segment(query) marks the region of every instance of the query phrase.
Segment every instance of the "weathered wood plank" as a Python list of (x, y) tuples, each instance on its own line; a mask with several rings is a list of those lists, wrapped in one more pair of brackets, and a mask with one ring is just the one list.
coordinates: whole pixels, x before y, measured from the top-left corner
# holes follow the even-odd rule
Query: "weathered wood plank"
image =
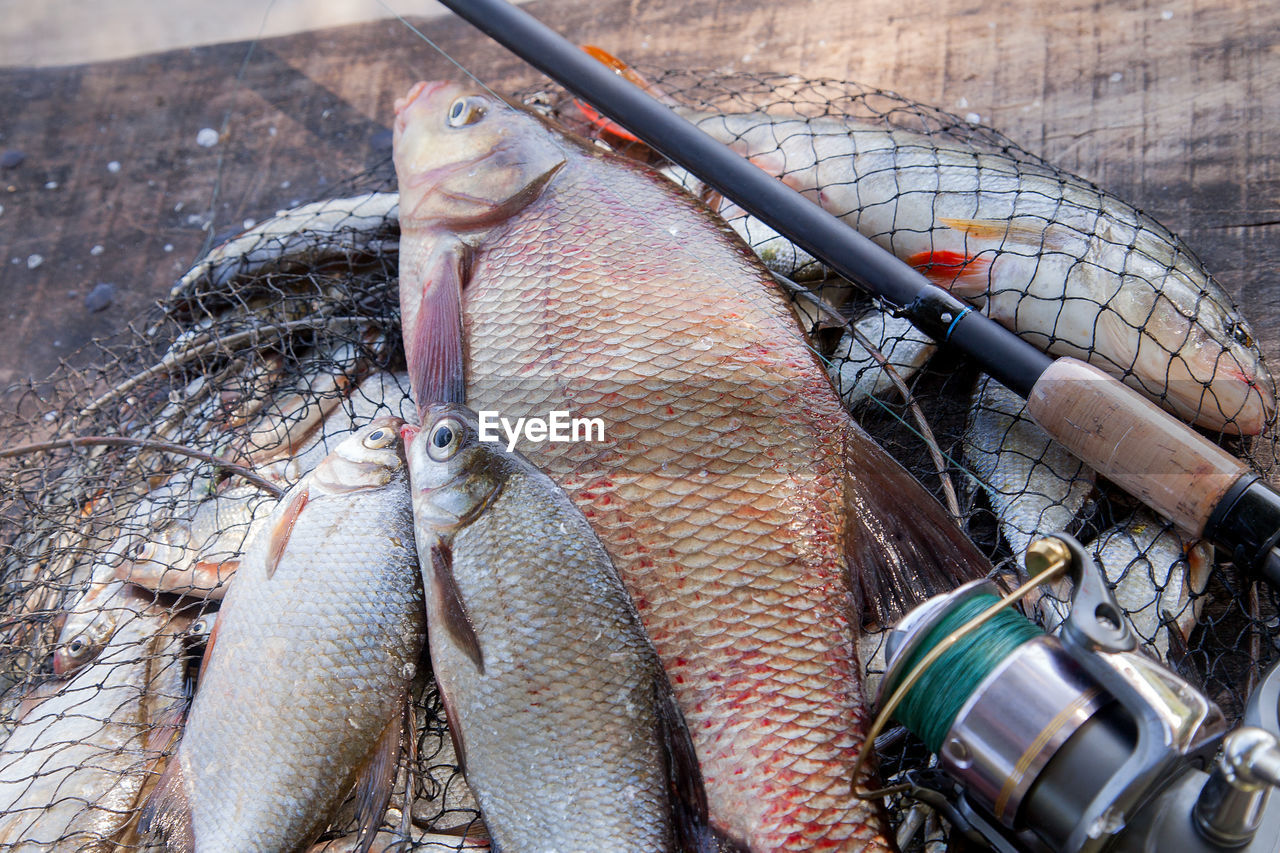
[[(965, 0), (869, 0), (861, 3), (759, 0), (697, 4), (611, 0), (541, 0), (526, 7), (577, 41), (590, 41), (651, 65), (785, 71), (855, 80), (890, 89), (996, 126), (1029, 148), (1133, 201), (1179, 232), (1246, 307), (1274, 363), (1280, 356), (1280, 156), (1274, 143), (1280, 129), (1280, 7), (1256, 0), (1216, 4), (1196, 0), (1026, 3)], [(82, 67), (0, 70), (0, 146), (27, 154), (20, 167), (0, 171), (0, 387), (25, 375), (40, 377), (91, 337), (111, 333), (157, 298), (208, 242), (289, 203), (324, 195), (345, 179), (386, 161), (392, 102), (414, 79), (457, 75), (455, 69), (398, 21), (389, 21), (245, 44), (222, 45)], [(456, 19), (435, 19), (421, 23), (424, 32), (497, 89), (528, 85), (537, 75)], [(81, 301), (97, 282), (113, 282), (119, 289), (110, 309), (91, 315)], [(221, 131), (219, 145), (200, 148), (195, 135), (205, 126)], [(28, 270), (32, 254), (44, 261)]]

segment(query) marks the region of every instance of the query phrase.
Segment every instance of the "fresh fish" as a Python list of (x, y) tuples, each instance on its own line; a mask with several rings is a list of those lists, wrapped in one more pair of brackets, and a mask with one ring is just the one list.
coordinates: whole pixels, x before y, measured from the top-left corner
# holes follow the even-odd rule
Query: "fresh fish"
[[(906, 318), (896, 317), (878, 308), (870, 308), (852, 326), (865, 336), (905, 382), (932, 356), (938, 346), (931, 338), (918, 330)], [(881, 364), (852, 332), (846, 330), (836, 350), (838, 357), (832, 360), (828, 371), (842, 399), (851, 409), (872, 396), (879, 396), (891, 391), (895, 386)]]
[(96, 658), (115, 631), (121, 614), (129, 611), (121, 603), (134, 583), (155, 592), (168, 592), (221, 598), (222, 586), (234, 570), (234, 559), (249, 523), (271, 506), (271, 498), (253, 486), (232, 486), (223, 493), (200, 500), (198, 496), (210, 482), (183, 469), (131, 504), (122, 516), (117, 537), (92, 561), (82, 594), (67, 607), (52, 658), (54, 673), (65, 678)]
[(278, 476), (287, 482), (294, 483), (301, 476), (311, 470), (346, 437), (357, 424), (364, 424), (377, 417), (389, 415), (409, 420), (416, 418), (416, 410), (411, 399), (408, 373), (392, 373), (380, 371), (372, 374), (356, 387), (342, 405), (330, 412), (294, 456), (287, 460)]
[(247, 544), (233, 586), (222, 603), (182, 741), (143, 812), (143, 831), (162, 830), (172, 849), (205, 851), (306, 850), (363, 773), (362, 799), (375, 828), (384, 813), (399, 750), (405, 703), (424, 638), (421, 591), (412, 544), (412, 513), (397, 418), (380, 418), (352, 435), (288, 493)]
[[(1248, 324), (1221, 287), (1176, 236), (1147, 215), (1081, 179), (1036, 159), (950, 136), (895, 127), (882, 120), (758, 112), (707, 112), (667, 100), (675, 111), (910, 264), (955, 295), (978, 304), (987, 315), (1054, 355), (1077, 356), (1112, 374), (1185, 419), (1208, 428), (1234, 434), (1259, 434), (1275, 413), (1275, 385)], [(666, 96), (618, 60), (593, 47), (587, 51), (660, 97)]]
[(95, 563), (88, 588), (67, 611), (52, 657), (52, 667), (58, 677), (68, 677), (96, 659), (113, 636), (122, 615), (131, 612), (126, 603), (130, 596), (129, 584), (115, 578), (116, 565), (114, 557), (108, 556)]
[(184, 275), (172, 289), (171, 298), (192, 297), (206, 290), (216, 291), (235, 278), (262, 275), (266, 270), (316, 264), (333, 259), (347, 260), (352, 254), (373, 253), (379, 248), (378, 234), (388, 249), (394, 248), (398, 235), (395, 228), (398, 194), (373, 192), (350, 198), (325, 200), (280, 212), (214, 249)]
[[(851, 771), (867, 720), (854, 647), (861, 620), (888, 621), (919, 594), (988, 572), (989, 566), (930, 496), (851, 422), (767, 269), (702, 205), (645, 167), (569, 138), (495, 99), (448, 83), (422, 83), (398, 103), (394, 148), (401, 195), (401, 306), (411, 380), (418, 403), (465, 391), (468, 406), (511, 419), (563, 412), (604, 421), (604, 440), (524, 444), (526, 455), (566, 491), (591, 524), (620, 573), (671, 681), (695, 744), (715, 830), (750, 850), (886, 849), (879, 806), (850, 795)], [(457, 357), (465, 321), (465, 388), (459, 389)]]
[[(522, 456), (479, 438), (475, 413), (459, 405), (437, 404), (427, 409), (421, 430), (405, 427), (419, 558), (422, 567), (432, 666), (466, 777), (499, 849), (655, 851), (697, 849), (698, 831), (705, 831), (706, 803), (691, 742), (663, 669), (609, 557), (585, 518), (559, 487)], [(692, 790), (689, 803), (675, 794)]]
[[(1190, 541), (1172, 523), (1159, 518), (1144, 508), (1139, 508), (1131, 518), (1103, 532), (1088, 547), (1101, 566), (1120, 606), (1128, 616), (1140, 644), (1163, 660), (1167, 660), (1170, 646), (1169, 631), (1177, 631), (1184, 647), (1198, 619), (1204, 600), (1202, 594), (1213, 566), (1213, 547), (1201, 540)], [(1058, 626), (1068, 611), (1066, 588), (1055, 584), (1037, 605), (1049, 631)]]
[(272, 511), (277, 502), (253, 485), (240, 485), (208, 497), (198, 503), (188, 517), (174, 519), (155, 531), (149, 531), (131, 545), (114, 569), (114, 578), (157, 592), (194, 596), (217, 600), (223, 597), (239, 563), (240, 554), (252, 523)]
[(978, 379), (962, 443), (962, 459), (986, 494), (999, 523), (999, 527), (1014, 556), (1020, 560), (1033, 538), (1069, 529), (1094, 490), (1095, 472), (1048, 436), (1025, 412), (1025, 401), (994, 379), (983, 376)]
[(0, 849), (25, 852), (73, 850), (100, 853), (115, 849), (113, 840), (132, 818), (139, 793), (153, 774), (184, 705), (181, 635), (190, 619), (152, 606), (149, 598), (134, 594), (122, 597), (120, 624), (97, 659), (59, 687), (57, 692), (30, 708), (0, 749)]
[[(279, 458), (293, 456), (312, 439), (322, 423), (341, 407), (347, 396), (373, 370), (365, 348), (352, 341), (339, 341), (334, 346), (320, 346), (298, 365), (289, 387), (275, 391), (270, 404), (259, 411), (259, 419), (233, 445), (233, 450), (246, 465), (259, 466)], [(379, 347), (379, 336), (368, 330), (360, 334), (371, 346)]]

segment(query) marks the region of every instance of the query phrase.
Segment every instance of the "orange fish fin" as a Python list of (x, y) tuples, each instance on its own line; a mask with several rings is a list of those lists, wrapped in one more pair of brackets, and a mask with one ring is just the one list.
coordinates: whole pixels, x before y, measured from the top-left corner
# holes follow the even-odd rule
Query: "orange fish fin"
[(904, 259), (907, 263), (918, 270), (935, 284), (945, 288), (960, 297), (969, 298), (980, 296), (988, 290), (990, 259), (966, 255), (960, 252), (935, 250), (916, 253)]
[(463, 244), (456, 243), (433, 252), (422, 283), (422, 295), (414, 329), (406, 339), (406, 352), (412, 393), (420, 415), (434, 402), (465, 402), (464, 344), (463, 331), (462, 292), (467, 257)]
[(395, 713), (384, 728), (373, 751), (356, 784), (355, 793), (358, 844), (355, 849), (357, 853), (368, 853), (376, 838), (378, 829), (385, 815), (397, 773), (406, 723), (408, 700), (406, 695), (400, 702), (401, 710)]
[(655, 676), (653, 686), (659, 741), (663, 745), (671, 804), (671, 819), (677, 850), (699, 851), (716, 849), (714, 834), (709, 822), (708, 808), (703, 779), (687, 725), (678, 707), (670, 684), (659, 668)]
[(215, 623), (207, 638), (204, 642), (204, 650), (201, 660), (196, 679), (197, 683), (203, 680), (204, 674), (212, 655), (214, 649), (221, 624), (223, 620), (219, 619)]
[(909, 608), (934, 595), (951, 590), (962, 583), (987, 576), (992, 569), (989, 562), (935, 498), (857, 425), (850, 423), (845, 440), (845, 497), (846, 509), (845, 554), (858, 607), (864, 623), (873, 621), (883, 627), (895, 623)]
[(304, 488), (291, 499), (272, 531), (269, 542), (266, 569), (267, 577), (271, 579), (276, 571), (287, 547), (297, 520), (309, 499), (309, 491)]
[(139, 814), (138, 830), (141, 835), (160, 834), (166, 841), (165, 849), (177, 853), (195, 853), (195, 840), (191, 817), (191, 808), (180, 763), (176, 754), (171, 756), (159, 780), (141, 807)]
[(207, 561), (199, 560), (191, 568), (192, 577), (191, 586), (200, 590), (209, 590), (210, 594), (205, 597), (212, 599), (220, 598), (225, 591), (226, 586), (234, 576), (240, 565), (240, 560)]
[[(660, 102), (672, 106), (675, 102), (667, 94), (629, 65), (601, 48), (593, 45), (581, 45), (582, 50), (607, 67)], [(639, 139), (624, 127), (604, 116), (590, 104), (575, 98), (573, 102), (600, 136), (610, 136), (628, 143), (640, 143)]]
[(475, 629), (453, 573), (452, 552), (448, 545), (441, 543), (432, 544), (430, 555), (432, 578), (431, 593), (437, 600), (438, 612), (443, 614), (443, 627), (453, 640), (475, 664), (480, 673), (484, 673), (483, 656)]
[(1036, 247), (1038, 251), (1065, 251), (1072, 230), (1068, 228), (1033, 217), (1009, 219), (974, 220), (940, 217), (936, 221), (975, 239), (1001, 242), (1009, 242)]

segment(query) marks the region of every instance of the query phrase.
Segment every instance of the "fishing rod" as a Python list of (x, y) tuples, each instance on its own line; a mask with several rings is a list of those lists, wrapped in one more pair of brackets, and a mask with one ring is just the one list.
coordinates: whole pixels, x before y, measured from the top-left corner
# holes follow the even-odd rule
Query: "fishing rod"
[(926, 334), (964, 350), (985, 371), (1027, 400), (1027, 412), (1049, 435), (1103, 475), (1196, 537), (1201, 537), (1230, 553), (1235, 563), (1280, 589), (1280, 495), (1243, 463), (1114, 378), (1077, 358), (1052, 358), (928, 280), (921, 273), (734, 152), (507, 0), (440, 0), (452, 11), (553, 79), (847, 279), (860, 283)]

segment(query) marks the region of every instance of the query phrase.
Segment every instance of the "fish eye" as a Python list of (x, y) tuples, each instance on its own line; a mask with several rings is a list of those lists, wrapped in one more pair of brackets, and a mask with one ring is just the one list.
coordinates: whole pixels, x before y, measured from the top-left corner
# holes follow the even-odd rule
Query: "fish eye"
[(1227, 331), (1230, 337), (1236, 342), (1246, 347), (1252, 347), (1254, 340), (1243, 323), (1236, 321), (1229, 324)]
[(450, 106), (447, 116), (447, 121), (450, 127), (460, 127), (477, 122), (485, 113), (483, 105), (476, 99), (464, 96), (457, 99)]
[(79, 657), (85, 653), (89, 648), (90, 644), (87, 638), (82, 635), (77, 635), (67, 644), (67, 651), (70, 656), (75, 657)]
[(378, 428), (365, 437), (362, 442), (365, 447), (371, 449), (381, 449), (390, 445), (395, 441), (396, 435), (394, 431), (386, 428)]
[(428, 454), (431, 459), (438, 462), (446, 461), (454, 456), (459, 449), (462, 432), (461, 425), (451, 418), (446, 418), (437, 423), (429, 436), (428, 449)]
[(155, 555), (156, 549), (156, 544), (150, 541), (142, 541), (135, 545), (131, 550), (132, 559), (136, 561), (142, 561), (151, 559)]

